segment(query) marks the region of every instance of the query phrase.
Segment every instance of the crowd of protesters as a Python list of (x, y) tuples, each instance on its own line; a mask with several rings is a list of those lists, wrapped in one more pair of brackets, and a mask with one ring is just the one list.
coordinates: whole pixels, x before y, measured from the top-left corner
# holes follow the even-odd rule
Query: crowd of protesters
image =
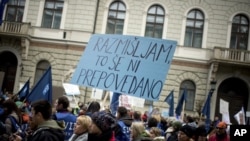
[[(106, 107), (104, 110), (98, 101), (94, 101), (87, 104), (79, 103), (79, 109), (73, 112), (68, 110), (70, 105), (68, 98), (64, 96), (58, 98), (52, 106), (48, 101), (42, 100), (36, 101), (30, 104), (23, 103), (19, 104), (16, 98), (6, 98), (6, 96), (0, 95), (0, 140), (3, 141), (229, 141), (230, 139), (228, 132), (228, 125), (216, 117), (210, 126), (209, 130), (206, 130), (205, 123), (201, 120), (194, 119), (193, 117), (186, 115), (183, 120), (172, 118), (165, 118), (160, 115), (160, 110), (156, 108), (151, 112), (132, 111), (123, 106), (117, 107), (116, 115), (112, 115), (110, 109)], [(16, 126), (17, 123), (20, 126)]]

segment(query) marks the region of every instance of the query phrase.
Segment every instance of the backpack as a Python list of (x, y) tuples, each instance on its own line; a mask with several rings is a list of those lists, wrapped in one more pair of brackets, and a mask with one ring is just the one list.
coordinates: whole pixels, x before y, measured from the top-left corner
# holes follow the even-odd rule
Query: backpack
[(16, 132), (22, 137), (26, 136), (25, 135), (25, 132), (23, 132), (22, 128), (20, 124), (20, 123), (17, 122), (16, 118), (15, 118), (12, 116), (8, 116), (9, 120), (10, 119), (12, 126), (12, 133), (16, 133)]
[(120, 134), (115, 136), (116, 140), (117, 141), (130, 141), (130, 127), (126, 126), (123, 121), (119, 121), (117, 122), (121, 129), (121, 130)]

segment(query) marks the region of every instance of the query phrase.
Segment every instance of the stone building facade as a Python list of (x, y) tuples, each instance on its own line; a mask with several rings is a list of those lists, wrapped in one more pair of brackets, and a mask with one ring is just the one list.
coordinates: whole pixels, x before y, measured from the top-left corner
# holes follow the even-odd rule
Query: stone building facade
[[(211, 82), (217, 82), (211, 101), (211, 119), (216, 115), (222, 116), (220, 109), (220, 99), (226, 100), (229, 104), (229, 111), (230, 119), (232, 123), (236, 122), (233, 117), (243, 106), (246, 111), (250, 110), (249, 98), (249, 93), (250, 75), (249, 71), (250, 61), (249, 47), (250, 41), (249, 31), (250, 9), (250, 4), (249, 0), (139, 0), (90, 0), (18, 0), (16, 4), (13, 0), (9, 0), (9, 3), (5, 5), (3, 13), (3, 22), (0, 28), (0, 72), (2, 91), (7, 91), (11, 93), (17, 93), (21, 83), (25, 83), (29, 78), (32, 86), (37, 82), (48, 65), (52, 65), (53, 89), (54, 99), (58, 96), (63, 94), (62, 83), (68, 83), (70, 80), (80, 58), (92, 34), (118, 34), (140, 36), (147, 36), (165, 39), (176, 40), (178, 44), (159, 101), (153, 102), (154, 106), (164, 109), (169, 107), (164, 100), (171, 90), (174, 90), (175, 107), (177, 105), (178, 99), (187, 85), (188, 89), (188, 99), (184, 109), (186, 113), (193, 115), (197, 115), (204, 103), (211, 88)], [(91, 101), (91, 88), (80, 86), (81, 93), (80, 100), (86, 102)], [(148, 107), (150, 102), (146, 102), (144, 110)], [(12, 13), (11, 8), (17, 11)], [(156, 9), (160, 11), (153, 11)]]

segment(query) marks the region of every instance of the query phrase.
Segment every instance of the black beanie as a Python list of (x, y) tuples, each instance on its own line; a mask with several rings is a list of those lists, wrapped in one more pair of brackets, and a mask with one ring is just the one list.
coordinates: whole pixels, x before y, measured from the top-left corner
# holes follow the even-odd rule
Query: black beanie
[(180, 130), (181, 131), (185, 133), (188, 137), (192, 138), (194, 134), (194, 127), (192, 127), (188, 125), (185, 125), (181, 127)]

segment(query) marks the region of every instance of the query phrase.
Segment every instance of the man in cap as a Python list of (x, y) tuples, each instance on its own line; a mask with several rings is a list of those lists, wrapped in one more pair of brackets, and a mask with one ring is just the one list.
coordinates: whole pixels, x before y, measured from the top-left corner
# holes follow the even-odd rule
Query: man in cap
[(219, 122), (217, 125), (215, 131), (216, 129), (215, 134), (211, 135), (208, 140), (209, 141), (230, 141), (230, 138), (226, 131), (227, 129), (227, 124), (224, 122)]

